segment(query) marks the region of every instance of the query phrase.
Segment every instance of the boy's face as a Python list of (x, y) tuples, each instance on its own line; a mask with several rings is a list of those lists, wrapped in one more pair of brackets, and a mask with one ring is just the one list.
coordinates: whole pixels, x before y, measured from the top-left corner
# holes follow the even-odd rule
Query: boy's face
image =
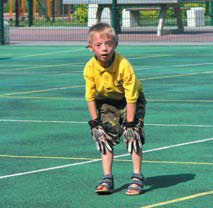
[(104, 67), (107, 67), (111, 65), (112, 61), (112, 57), (115, 49), (117, 45), (115, 41), (114, 41), (110, 35), (106, 34), (101, 34), (97, 32), (95, 34), (94, 32), (91, 43), (90, 42), (88, 46), (90, 50), (90, 51), (94, 52), (94, 54), (96, 57), (101, 63)]

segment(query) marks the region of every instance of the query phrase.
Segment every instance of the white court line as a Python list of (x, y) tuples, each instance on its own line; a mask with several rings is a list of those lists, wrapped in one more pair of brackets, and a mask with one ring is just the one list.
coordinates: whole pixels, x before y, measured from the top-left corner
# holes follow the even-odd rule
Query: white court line
[[(84, 65), (84, 63), (69, 63), (65, 64), (61, 64), (45, 65), (41, 65), (28, 67), (22, 68), (18, 67), (20, 68), (15, 68), (3, 70), (0, 72), (2, 73), (9, 72), (7, 73), (16, 71), (20, 70), (33, 69), (48, 68), (61, 67), (66, 66), (70, 66), (70, 67), (78, 65)], [(76, 72), (83, 72), (79, 70), (79, 71)], [(70, 74), (72, 74), (71, 72)]]
[(183, 99), (185, 100), (171, 99), (147, 99), (147, 101), (152, 102), (190, 102), (188, 103), (192, 102), (196, 102), (199, 103), (203, 102), (206, 103), (213, 102), (213, 100), (191, 100)]
[[(212, 65), (213, 63), (209, 62), (211, 63), (201, 63), (193, 64), (177, 65), (166, 66), (162, 66), (158, 67), (160, 66), (155, 67), (151, 66), (134, 66), (134, 71), (140, 71), (138, 70), (142, 71), (147, 69), (151, 70), (149, 69), (162, 69), (175, 68), (191, 66), (199, 66)], [(85, 65), (85, 63), (68, 63), (66, 64), (45, 65), (33, 66), (25, 66), (25, 68), (16, 68), (8, 69), (1, 71), (1, 73), (4, 72), (8, 72), (20, 70), (24, 69), (24, 70), (28, 69), (41, 68), (45, 68), (66, 66)], [(132, 59), (136, 59), (137, 57), (136, 58), (132, 58)], [(81, 72), (83, 71), (78, 71)], [(140, 69), (137, 69), (138, 68)]]
[(151, 58), (162, 57), (175, 56), (173, 55), (165, 54), (159, 55), (155, 54), (157, 55), (142, 56), (136, 57), (129, 57), (128, 59), (132, 60), (137, 59), (142, 59)]
[[(0, 74), (7, 75), (17, 75), (32, 76), (77, 76), (82, 75), (82, 71), (72, 71), (75, 73), (47, 73), (43, 72), (45, 73), (29, 72), (12, 72), (14, 71), (10, 72), (1, 72), (0, 70)], [(82, 77), (79, 78), (82, 79)]]
[[(146, 78), (138, 79), (141, 80), (154, 80), (158, 79), (171, 78), (185, 76), (189, 76), (203, 74), (209, 74), (213, 73), (213, 71), (208, 71), (206, 72), (191, 73), (185, 74), (178, 74), (174, 75), (162, 76), (158, 77)], [(25, 92), (12, 93), (8, 94), (1, 94), (0, 96), (16, 95), (19, 94), (30, 94), (36, 92), (44, 92), (56, 90), (66, 89), (71, 88), (75, 88), (84, 87), (84, 85), (79, 85), (81, 86), (64, 87), (60, 88), (54, 88), (42, 90), (29, 91)]]
[[(178, 74), (174, 75), (162, 76), (158, 77), (146, 78), (138, 79), (141, 80), (153, 80), (160, 79), (171, 78), (185, 76), (189, 76), (203, 74), (209, 74), (213, 73), (213, 71), (208, 71), (206, 72), (191, 73), (185, 74)], [(54, 88), (43, 90), (39, 90), (24, 92), (13, 93), (7, 94), (1, 94), (0, 96), (16, 95), (19, 94), (30, 94), (36, 92), (44, 92), (56, 90), (66, 89), (71, 88), (75, 88), (84, 87), (84, 85), (79, 85), (81, 86), (64, 87), (60, 88)]]
[(73, 86), (63, 87), (57, 88), (53, 88), (42, 90), (36, 90), (32, 91), (20, 92), (14, 93), (4, 94), (0, 94), (0, 96), (6, 96), (13, 95), (24, 94), (28, 94), (40, 92), (44, 92), (51, 91), (60, 90), (69, 89), (78, 88), (85, 87), (84, 85), (80, 85), (78, 86)]
[[(213, 62), (208, 62), (206, 63), (199, 63), (187, 64), (175, 65), (165, 66), (167, 65), (163, 66), (135, 66), (136, 68), (141, 67), (140, 71), (142, 69), (165, 69), (172, 68), (187, 67), (202, 66), (204, 66), (213, 65)], [(137, 70), (139, 70), (138, 68)]]
[(162, 150), (176, 147), (183, 146), (191, 144), (199, 143), (213, 140), (213, 138), (207, 138), (209, 139), (197, 140), (189, 142), (182, 143), (168, 146), (157, 148), (155, 148), (150, 150), (142, 151), (145, 152), (150, 152)]
[(55, 100), (68, 100), (77, 101), (81, 101), (81, 100), (85, 101), (85, 98), (76, 98), (72, 97), (74, 98), (66, 97), (51, 97), (41, 96), (43, 97), (37, 96), (21, 96), (11, 95), (13, 96), (9, 95), (1, 95), (0, 93), (0, 98), (17, 99), (40, 99)]
[[(85, 98), (73, 97), (60, 97), (44, 96), (16, 96), (16, 94), (14, 95), (8, 95), (0, 94), (0, 98), (18, 99), (44, 99), (65, 100), (84, 100), (85, 102)], [(213, 101), (213, 100), (182, 100), (166, 99), (147, 99), (148, 102), (175, 102), (192, 103), (212, 103)], [(78, 88), (83, 87), (83, 85), (81, 86), (77, 86), (74, 88)], [(30, 94), (30, 90), (29, 93), (26, 94)]]
[(50, 55), (48, 54), (62, 53), (72, 52), (85, 50), (85, 48), (81, 48), (77, 49), (64, 51), (59, 51), (49, 52), (36, 54), (32, 54), (18, 57), (14, 57), (13, 59), (25, 58), (28, 57), (39, 56)]
[(142, 78), (138, 80), (155, 80), (159, 79), (172, 78), (180, 77), (185, 76), (190, 76), (204, 74), (212, 74), (213, 72), (213, 71), (207, 71), (205, 72), (198, 72), (194, 73), (180, 74), (176, 74), (164, 76), (155, 77), (147, 78)]
[(6, 119), (0, 119), (0, 122), (19, 122), (34, 123), (58, 123), (73, 124), (81, 124), (79, 123), (84, 124), (88, 124), (88, 122), (82, 121), (60, 121), (48, 120), (50, 121), (46, 120), (22, 120)]
[[(75, 163), (59, 166), (52, 167), (48, 168), (41, 169), (30, 171), (18, 173), (9, 175), (1, 176), (0, 175), (0, 179), (10, 178), (13, 177), (25, 175), (37, 173), (42, 172), (53, 170), (60, 169), (68, 167), (70, 167), (74, 166), (87, 164), (97, 162), (102, 160), (100, 159), (94, 159), (96, 160), (91, 160), (83, 162)], [(209, 141), (213, 140), (213, 138), (207, 138), (209, 139), (197, 140), (189, 142), (181, 143), (173, 145), (161, 147), (143, 151), (143, 153), (154, 152), (154, 151), (158, 151), (171, 148), (182, 146), (193, 144)], [(129, 154), (121, 154), (123, 155), (118, 155), (114, 157), (115, 159), (118, 158), (126, 156), (129, 156)]]
[[(8, 119), (0, 119), (0, 122), (18, 122), (22, 123), (20, 122), (27, 123), (55, 123), (72, 124), (88, 124), (88, 122), (84, 121), (63, 121), (57, 120), (59, 121), (53, 120), (24, 120)], [(213, 125), (209, 125), (193, 124), (151, 124), (148, 123), (144, 125), (147, 126), (156, 126), (173, 127), (194, 127), (198, 128), (196, 127), (205, 128), (213, 128)]]
[(197, 124), (199, 125), (195, 124), (194, 125), (192, 124), (146, 124), (144, 125), (151, 126), (157, 126), (172, 127), (194, 127), (198, 128), (196, 127), (205, 128), (213, 128), (213, 125), (203, 125)]

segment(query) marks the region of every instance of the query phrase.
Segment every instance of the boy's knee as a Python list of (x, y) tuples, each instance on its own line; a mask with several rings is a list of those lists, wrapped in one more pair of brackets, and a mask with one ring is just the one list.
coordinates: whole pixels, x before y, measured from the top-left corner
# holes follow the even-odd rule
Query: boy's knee
[(103, 127), (105, 130), (111, 141), (113, 145), (116, 145), (120, 143), (120, 137), (122, 134), (122, 130), (120, 126), (121, 125), (118, 125), (112, 122), (108, 121), (109, 122), (103, 122)]

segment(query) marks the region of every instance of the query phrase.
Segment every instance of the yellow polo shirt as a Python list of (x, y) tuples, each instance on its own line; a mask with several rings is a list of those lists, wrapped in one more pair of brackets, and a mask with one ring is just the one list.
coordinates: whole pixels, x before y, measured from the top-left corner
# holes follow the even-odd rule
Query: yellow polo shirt
[(142, 92), (142, 87), (138, 79), (137, 80), (132, 67), (130, 63), (122, 56), (116, 53), (115, 54), (114, 60), (110, 67), (106, 68), (102, 67), (95, 57), (91, 58), (87, 63), (84, 69), (84, 76), (86, 83), (86, 90), (85, 97), (86, 101), (94, 101), (97, 99), (108, 99), (120, 100), (126, 98), (127, 103), (134, 103), (136, 102), (140, 92)]

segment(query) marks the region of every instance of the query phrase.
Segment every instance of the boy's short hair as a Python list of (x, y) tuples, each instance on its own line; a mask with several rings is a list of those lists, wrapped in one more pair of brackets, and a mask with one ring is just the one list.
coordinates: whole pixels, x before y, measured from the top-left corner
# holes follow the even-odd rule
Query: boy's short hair
[(112, 37), (113, 41), (115, 41), (116, 44), (118, 40), (118, 39), (117, 35), (114, 29), (110, 24), (106, 23), (104, 23), (100, 22), (96, 24), (91, 27), (90, 26), (88, 37), (88, 42), (91, 43), (92, 41), (92, 40), (94, 33), (99, 32), (97, 33), (108, 34)]

